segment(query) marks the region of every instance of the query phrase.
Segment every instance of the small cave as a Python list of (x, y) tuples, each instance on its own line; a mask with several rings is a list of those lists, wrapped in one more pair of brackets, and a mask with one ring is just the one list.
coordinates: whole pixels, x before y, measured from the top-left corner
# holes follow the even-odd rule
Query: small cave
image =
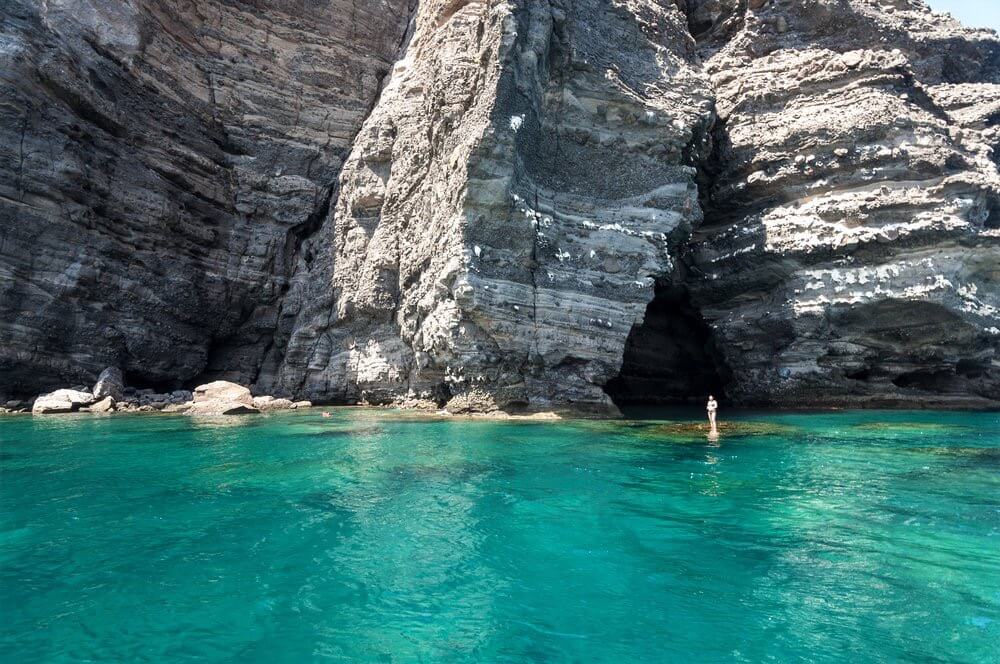
[(701, 403), (711, 394), (723, 398), (731, 374), (715, 343), (711, 329), (697, 308), (693, 305), (687, 288), (681, 285), (657, 282), (653, 301), (648, 305), (643, 323), (633, 327), (627, 340), (620, 374), (605, 385), (605, 391), (617, 406), (674, 405)]
[(124, 383), (127, 387), (137, 389), (151, 389), (158, 393), (168, 393), (183, 388), (182, 382), (175, 379), (155, 379), (142, 372), (127, 370), (123, 373)]

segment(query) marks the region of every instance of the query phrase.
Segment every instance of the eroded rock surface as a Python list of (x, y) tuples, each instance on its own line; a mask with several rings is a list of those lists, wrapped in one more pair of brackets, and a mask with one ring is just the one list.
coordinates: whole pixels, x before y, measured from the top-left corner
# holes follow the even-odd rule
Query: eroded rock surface
[(156, 0), (5, 0), (0, 6), (0, 378), (0, 395), (32, 395), (45, 388), (80, 382), (91, 384), (105, 366), (120, 366), (133, 382), (175, 388), (206, 373), (250, 382), (258, 371), (301, 239), (323, 215), (353, 137), (375, 101), (381, 80), (397, 57), (414, 0), (323, 0), (305, 3)]
[(1000, 399), (1000, 156), (1000, 43), (995, 33), (965, 29), (915, 0), (551, 0), (508, 2), (456, 0), (322, 0), (310, 3), (11, 1), (2, 6), (0, 144), (0, 399), (93, 379), (104, 366), (120, 367), (131, 382), (156, 388), (138, 408), (181, 407), (178, 398), (150, 400), (181, 386), (221, 377), (279, 397), (447, 408), (454, 412), (572, 407), (609, 413), (619, 401), (668, 401), (723, 389), (730, 400), (788, 405), (995, 405)]
[(74, 412), (94, 402), (94, 396), (89, 392), (72, 389), (64, 388), (39, 396), (34, 402), (31, 413), (38, 414), (50, 414)]
[(319, 397), (445, 406), (454, 411), (564, 406), (604, 409), (613, 407), (600, 387), (617, 372), (628, 332), (652, 297), (654, 277), (672, 271), (671, 253), (700, 219), (694, 168), (712, 115), (707, 81), (696, 69), (685, 17), (671, 1), (620, 3), (577, 0), (527, 3), (421, 2), (411, 43), (359, 136), (342, 174), (339, 200), (307, 250), (313, 259), (302, 265), (285, 311), (295, 313), (286, 347), (276, 343), (273, 379), (262, 387)]
[(953, 20), (931, 14), (921, 2), (864, 2), (858, 0), (771, 2), (714, 2), (716, 13), (699, 20), (699, 48), (717, 96), (719, 118), (713, 136), (716, 151), (706, 166), (706, 223), (695, 235), (689, 257), (693, 301), (716, 331), (714, 343), (730, 371), (729, 396), (743, 402), (809, 405), (983, 405), (1000, 401), (1000, 178), (997, 171), (1000, 115), (1000, 42), (994, 32), (966, 30)]

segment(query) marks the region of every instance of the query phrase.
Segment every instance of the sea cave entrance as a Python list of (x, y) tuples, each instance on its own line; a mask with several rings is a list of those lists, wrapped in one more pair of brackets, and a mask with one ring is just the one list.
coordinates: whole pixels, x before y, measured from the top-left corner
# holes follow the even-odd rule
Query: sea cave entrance
[(643, 324), (634, 326), (627, 340), (620, 374), (605, 385), (605, 391), (617, 406), (670, 405), (703, 403), (710, 393), (719, 398), (723, 397), (731, 374), (715, 344), (711, 329), (698, 309), (692, 304), (689, 291), (683, 284), (657, 281), (654, 298), (647, 307)]

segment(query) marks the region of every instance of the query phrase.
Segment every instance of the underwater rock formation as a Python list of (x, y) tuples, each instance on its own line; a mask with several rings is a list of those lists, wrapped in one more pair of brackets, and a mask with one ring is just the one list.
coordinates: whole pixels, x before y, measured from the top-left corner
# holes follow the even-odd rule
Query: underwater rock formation
[(1000, 401), (1000, 126), (1000, 38), (932, 13), (919, 0), (549, 0), (505, 2), (434, 0), (207, 1), (13, 0), (4, 4), (0, 56), (0, 401), (95, 379), (106, 365), (121, 368), (128, 383), (165, 392), (219, 378), (252, 385), (254, 392), (325, 402), (391, 403), (466, 411), (570, 408), (613, 413), (614, 403), (668, 402), (719, 390), (731, 401), (780, 405), (901, 405), (994, 406)]

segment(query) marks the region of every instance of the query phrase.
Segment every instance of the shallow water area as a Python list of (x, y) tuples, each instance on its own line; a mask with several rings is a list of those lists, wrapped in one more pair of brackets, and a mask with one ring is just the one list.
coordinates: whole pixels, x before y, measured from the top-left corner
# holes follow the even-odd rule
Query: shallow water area
[(684, 411), (646, 411), (624, 421), (505, 421), (413, 416), (377, 410), (335, 409), (330, 419), (312, 411), (210, 420), (164, 415), (9, 417), (0, 420), (0, 661), (318, 661), (403, 662), (755, 661), (870, 662), (913, 661), (997, 662), (1000, 624), (1000, 414), (930, 412), (724, 413), (719, 440), (710, 440), (699, 417)]

